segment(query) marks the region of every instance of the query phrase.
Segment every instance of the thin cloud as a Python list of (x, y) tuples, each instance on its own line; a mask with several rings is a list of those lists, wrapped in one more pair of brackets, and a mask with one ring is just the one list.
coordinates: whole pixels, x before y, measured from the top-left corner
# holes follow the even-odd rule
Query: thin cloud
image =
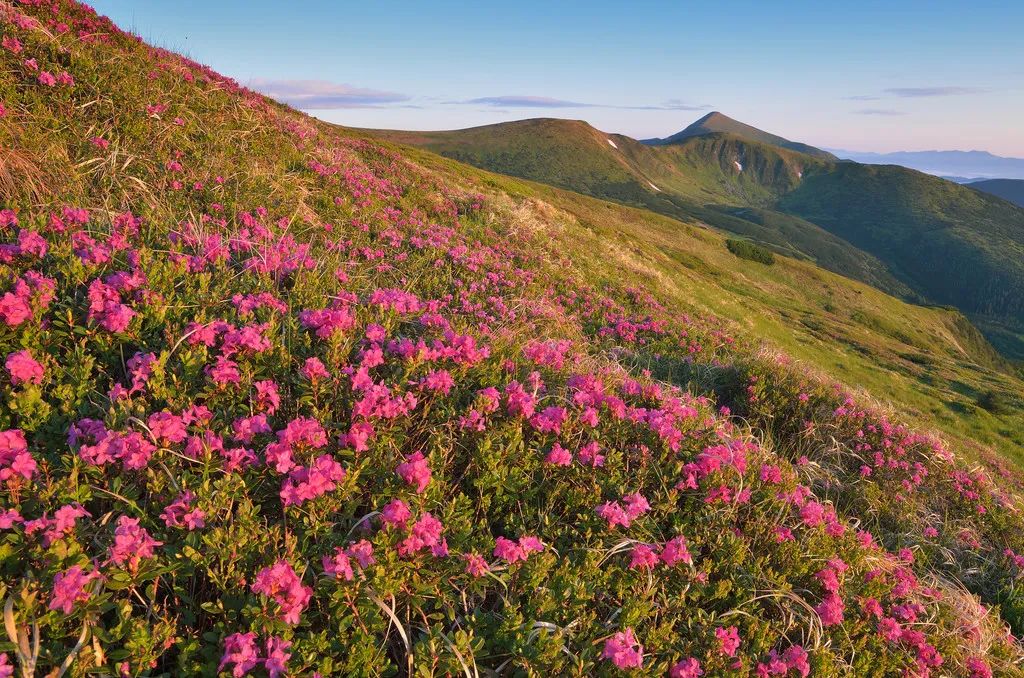
[(353, 86), (348, 84), (319, 80), (308, 80), (304, 79), (286, 80), (256, 79), (250, 82), (252, 88), (274, 99), (303, 110), (331, 109), (374, 108), (403, 103), (409, 101), (409, 97), (403, 94)]
[(690, 104), (678, 99), (670, 99), (660, 106), (650, 107), (656, 110), (679, 110), (694, 111), (705, 110), (711, 108), (708, 104)]
[(888, 94), (898, 97), (907, 98), (936, 97), (974, 94), (986, 92), (987, 90), (983, 88), (971, 87), (947, 86), (940, 86), (936, 87), (922, 87), (890, 88), (883, 91)]
[(616, 105), (574, 101), (542, 96), (524, 95), (504, 95), (474, 98), (466, 100), (447, 101), (443, 103), (458, 105), (480, 105), (498, 108), (523, 108), (546, 109), (577, 108), (596, 108), (630, 110), (685, 110), (690, 111), (705, 110), (711, 107), (704, 104), (690, 104), (677, 99), (670, 100), (658, 105)]
[(881, 97), (873, 95), (853, 95), (855, 96), (844, 97), (844, 99), (854, 101), (875, 101), (881, 99)]
[(570, 108), (593, 107), (593, 104), (583, 103), (540, 96), (516, 95), (483, 97), (461, 101), (447, 102), (449, 103), (479, 105), (499, 107), (528, 108)]
[(901, 111), (890, 109), (867, 108), (854, 111), (857, 114), (861, 115), (884, 116), (901, 116), (906, 114)]

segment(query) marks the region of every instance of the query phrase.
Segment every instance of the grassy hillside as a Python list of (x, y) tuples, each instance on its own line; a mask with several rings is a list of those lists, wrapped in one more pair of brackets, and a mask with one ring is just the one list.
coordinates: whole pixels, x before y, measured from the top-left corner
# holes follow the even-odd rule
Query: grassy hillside
[[(804, 169), (819, 162), (798, 153), (724, 133), (689, 138), (679, 143), (657, 148), (620, 135), (608, 135), (581, 121), (534, 119), (447, 132), (406, 132), (387, 130), (366, 130), (374, 137), (422, 147), (475, 166), (654, 211), (685, 220), (699, 219), (721, 229), (747, 237), (785, 254), (815, 261), (821, 266), (876, 286), (890, 293), (910, 297), (914, 292), (890, 273), (881, 261), (811, 223), (767, 209), (783, 194), (797, 186)], [(738, 209), (757, 205), (757, 210)]]
[[(727, 250), (724, 237), (693, 222), (687, 223), (532, 183), (484, 174), (405, 148), (402, 152), (447, 174), (457, 174), (485, 189), (553, 206), (568, 224), (565, 237), (575, 242), (568, 246), (598, 253), (584, 265), (627, 260), (631, 275), (647, 277), (650, 285), (671, 296), (675, 306), (731, 320), (748, 336), (761, 338), (831, 378), (860, 387), (873, 398), (899, 404), (903, 414), (924, 427), (940, 429), (944, 435), (990, 459), (978, 443), (1024, 465), (1024, 402), (1015, 394), (1024, 388), (1021, 378), (961, 313), (949, 308), (912, 305), (799, 260), (778, 257), (772, 267), (738, 259)], [(978, 400), (991, 388), (1003, 399), (1020, 404), (996, 415), (978, 406)], [(614, 269), (603, 268), (593, 274), (614, 279)]]
[(809, 172), (799, 187), (782, 198), (781, 208), (811, 221), (885, 261), (898, 278), (930, 300), (956, 306), (968, 314), (1009, 319), (1015, 326), (1024, 330), (1024, 210), (1005, 201), (938, 178), (894, 166), (876, 166), (842, 163), (826, 172)]
[[(487, 173), (420, 151), (405, 155), (275, 104), (182, 57), (147, 46), (77, 3), (0, 3), (0, 237), (0, 596), (5, 600), (0, 674), (59, 675), (640, 675), (1021, 675), (1024, 599), (1017, 585), (1024, 547), (1019, 475), (994, 463), (987, 467), (909, 426), (902, 410), (887, 411), (763, 344), (764, 334), (792, 324), (767, 312), (802, 305), (785, 297), (826, 272), (781, 258), (771, 267), (735, 257), (715, 234), (662, 217)], [(902, 326), (914, 364), (936, 361), (932, 375), (987, 354), (954, 313), (903, 306), (880, 298), (896, 315), (836, 323), (866, 340)], [(705, 311), (712, 305), (747, 313), (737, 324)], [(1020, 407), (1003, 395), (982, 399), (992, 409)], [(824, 356), (832, 340), (823, 337), (807, 348)]]
[(992, 179), (988, 180), (976, 181), (967, 184), (968, 187), (977, 190), (996, 196), (1020, 206), (1024, 206), (1024, 180), (1014, 179)]
[(731, 124), (709, 125), (699, 123), (662, 144), (642, 143), (618, 135), (608, 136), (579, 121), (534, 120), (449, 132), (413, 134), (380, 131), (377, 136), (420, 146), (476, 166), (644, 208), (682, 219), (699, 219), (717, 228), (749, 238), (780, 253), (806, 258), (825, 268), (909, 300), (952, 305), (965, 312), (1008, 357), (1024, 359), (1024, 209), (950, 182), (900, 167), (864, 165), (794, 151), (791, 144), (766, 133), (744, 131)]

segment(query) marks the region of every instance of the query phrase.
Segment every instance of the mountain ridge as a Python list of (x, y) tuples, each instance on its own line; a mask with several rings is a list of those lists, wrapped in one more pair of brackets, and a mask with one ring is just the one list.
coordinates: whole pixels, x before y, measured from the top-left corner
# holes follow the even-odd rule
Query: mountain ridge
[(641, 143), (652, 145), (670, 145), (692, 137), (716, 133), (726, 133), (750, 140), (777, 146), (827, 160), (837, 160), (835, 156), (827, 151), (803, 143), (791, 141), (780, 136), (769, 133), (731, 118), (717, 111), (713, 111), (697, 120), (682, 130), (668, 137), (642, 140)]

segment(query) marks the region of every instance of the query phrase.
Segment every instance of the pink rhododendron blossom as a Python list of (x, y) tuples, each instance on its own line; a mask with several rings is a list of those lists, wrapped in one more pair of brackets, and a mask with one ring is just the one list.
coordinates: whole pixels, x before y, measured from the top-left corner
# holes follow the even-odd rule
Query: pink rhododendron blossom
[(308, 380), (314, 383), (323, 379), (329, 378), (330, 374), (322, 362), (317, 357), (311, 357), (306, 359), (301, 370), (302, 375)]
[(638, 544), (631, 550), (631, 558), (629, 566), (632, 569), (643, 569), (650, 570), (657, 566), (659, 562), (659, 556), (655, 548), (648, 544)]
[(190, 491), (186, 490), (182, 493), (170, 504), (166, 506), (161, 516), (168, 527), (184, 527), (191, 531), (205, 526), (205, 513), (201, 510), (197, 509), (192, 506), (196, 496)]
[(418, 451), (406, 457), (404, 462), (398, 465), (396, 472), (406, 483), (415, 488), (417, 493), (422, 494), (426, 489), (431, 479), (431, 471), (427, 461), (422, 453)]
[(388, 503), (381, 512), (382, 519), (386, 525), (395, 526), (403, 526), (408, 522), (411, 517), (411, 513), (407, 505), (400, 500), (396, 499)]
[(224, 638), (224, 652), (218, 667), (218, 672), (223, 671), (228, 665), (232, 665), (232, 675), (236, 678), (240, 678), (245, 675), (259, 664), (260, 660), (256, 643), (256, 633), (236, 633)]
[(550, 465), (561, 466), (570, 466), (572, 462), (572, 455), (570, 451), (562, 447), (557, 441), (552, 447), (545, 459), (545, 462)]
[(601, 657), (612, 661), (615, 666), (621, 669), (640, 668), (643, 663), (643, 647), (636, 639), (633, 629), (627, 627), (624, 631), (618, 632), (606, 641)]
[(44, 371), (43, 366), (35, 360), (29, 350), (22, 350), (8, 354), (5, 361), (5, 367), (9, 375), (12, 384), (17, 385), (25, 383), (39, 384), (43, 381)]
[(29, 450), (24, 434), (20, 429), (0, 430), (0, 482), (9, 481), (13, 478), (20, 477), (30, 481), (37, 469), (37, 465)]
[(682, 660), (673, 665), (670, 670), (670, 678), (699, 678), (704, 675), (700, 662), (696, 659), (691, 657)]
[(122, 515), (118, 520), (114, 535), (115, 535), (114, 543), (109, 550), (109, 558), (115, 565), (127, 565), (130, 570), (137, 570), (141, 560), (155, 557), (155, 548), (161, 546), (162, 542), (153, 539), (145, 529), (139, 525), (139, 520)]
[(291, 624), (298, 624), (302, 613), (312, 596), (312, 589), (302, 585), (301, 579), (286, 560), (279, 560), (273, 565), (264, 568), (257, 573), (252, 584), (252, 590), (274, 600), (278, 604), (282, 621)]
[(719, 650), (721, 654), (730, 657), (734, 657), (740, 645), (740, 639), (737, 626), (715, 628), (715, 635), (719, 643)]
[(288, 477), (283, 483), (280, 496), (284, 505), (298, 505), (334, 490), (346, 475), (344, 470), (338, 462), (329, 454), (318, 456), (311, 466), (292, 469)]
[(276, 637), (270, 637), (266, 639), (266, 653), (263, 659), (264, 667), (268, 674), (269, 678), (278, 678), (286, 673), (287, 669), (287, 664), (292, 654), (286, 651), (291, 647), (292, 643)]
[(480, 577), (485, 575), (490, 569), (486, 560), (478, 554), (474, 553), (466, 553), (461, 556), (466, 562), (465, 572), (474, 577)]
[(54, 578), (52, 596), (49, 605), (49, 610), (60, 610), (66, 615), (71, 614), (75, 605), (88, 600), (91, 595), (90, 585), (94, 580), (102, 578), (97, 570), (86, 573), (82, 565), (75, 565), (62, 572), (57, 573)]

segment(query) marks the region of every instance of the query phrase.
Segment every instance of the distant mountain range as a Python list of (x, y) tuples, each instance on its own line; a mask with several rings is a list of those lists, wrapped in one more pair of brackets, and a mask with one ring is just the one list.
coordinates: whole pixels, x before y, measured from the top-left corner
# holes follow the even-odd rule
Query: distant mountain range
[(891, 164), (906, 167), (930, 174), (966, 181), (993, 178), (1024, 179), (1024, 158), (1000, 157), (984, 151), (934, 151), (879, 153), (872, 153), (833, 149), (832, 153), (837, 157), (865, 164)]
[(837, 159), (832, 153), (764, 132), (715, 111), (670, 137), (643, 141), (601, 131), (580, 120), (532, 119), (453, 131), (423, 132), (367, 130), (372, 135), (424, 148), (471, 165), (658, 212), (685, 221), (697, 220), (764, 245), (782, 254), (804, 259), (908, 300), (955, 306), (968, 315), (1005, 355), (1024, 359), (1024, 208), (1000, 197), (901, 166), (866, 164)]

